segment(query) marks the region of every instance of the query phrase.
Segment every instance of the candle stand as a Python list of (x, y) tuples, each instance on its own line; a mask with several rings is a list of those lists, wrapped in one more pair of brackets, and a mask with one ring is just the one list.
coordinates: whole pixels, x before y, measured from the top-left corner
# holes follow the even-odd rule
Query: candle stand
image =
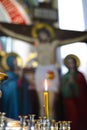
[[(20, 114), (19, 119), (20, 120), (16, 121), (12, 119), (8, 119), (6, 116), (5, 118), (5, 114), (4, 112), (0, 112), (0, 130), (71, 130), (70, 123), (71, 125), (71, 121), (58, 121), (58, 122), (53, 119), (51, 121), (49, 118), (49, 110), (48, 106), (49, 108), (48, 104), (49, 102), (48, 98), (47, 83), (46, 86), (45, 84), (46, 88), (43, 95), (44, 97), (44, 116), (42, 117), (37, 118), (39, 119), (35, 119), (35, 115), (33, 114), (23, 116), (21, 115)], [(2, 87), (1, 83), (9, 77), (6, 74), (2, 73), (0, 73), (0, 90), (2, 93)]]

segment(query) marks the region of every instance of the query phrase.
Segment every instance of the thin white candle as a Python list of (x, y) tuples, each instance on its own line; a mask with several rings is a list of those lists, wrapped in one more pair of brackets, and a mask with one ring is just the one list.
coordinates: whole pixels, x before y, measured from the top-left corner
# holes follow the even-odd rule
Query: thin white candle
[(48, 89), (47, 80), (45, 78), (45, 86), (44, 97), (44, 101), (45, 111), (45, 115), (48, 119), (49, 115), (48, 104)]

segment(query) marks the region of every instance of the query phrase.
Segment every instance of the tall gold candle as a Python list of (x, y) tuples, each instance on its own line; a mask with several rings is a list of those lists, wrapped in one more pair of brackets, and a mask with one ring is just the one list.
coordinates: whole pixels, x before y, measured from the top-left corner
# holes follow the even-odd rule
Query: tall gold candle
[(45, 106), (44, 110), (46, 118), (50, 117), (49, 116), (48, 103), (49, 103), (48, 100), (48, 91), (47, 80), (45, 78), (45, 85), (44, 98), (44, 108)]

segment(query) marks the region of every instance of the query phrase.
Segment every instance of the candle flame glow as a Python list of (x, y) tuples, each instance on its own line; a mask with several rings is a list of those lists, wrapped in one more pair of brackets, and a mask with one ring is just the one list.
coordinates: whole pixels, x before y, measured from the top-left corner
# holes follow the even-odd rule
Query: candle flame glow
[(48, 90), (47, 79), (45, 79), (45, 91), (47, 91)]

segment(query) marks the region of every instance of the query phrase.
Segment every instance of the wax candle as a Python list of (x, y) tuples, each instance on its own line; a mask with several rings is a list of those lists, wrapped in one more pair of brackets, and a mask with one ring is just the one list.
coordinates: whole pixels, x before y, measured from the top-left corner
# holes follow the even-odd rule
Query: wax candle
[(44, 108), (45, 106), (44, 110), (46, 118), (50, 117), (49, 116), (48, 103), (48, 89), (47, 80), (45, 78), (45, 85), (44, 98)]

